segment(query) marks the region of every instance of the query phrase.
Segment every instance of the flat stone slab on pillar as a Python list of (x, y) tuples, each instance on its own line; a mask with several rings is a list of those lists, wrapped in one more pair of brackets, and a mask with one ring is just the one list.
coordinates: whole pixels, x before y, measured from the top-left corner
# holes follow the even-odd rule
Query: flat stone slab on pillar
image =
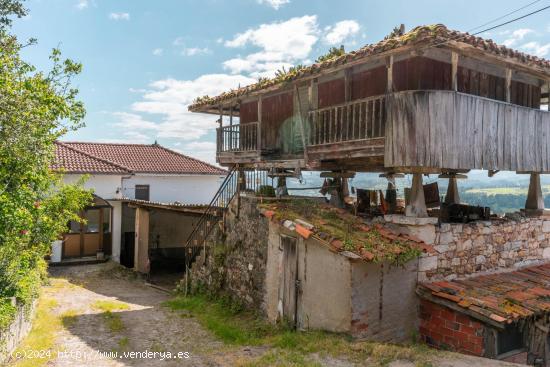
[(432, 217), (412, 217), (396, 214), (390, 214), (384, 216), (384, 220), (389, 223), (404, 225), (421, 226), (421, 225), (436, 224), (438, 223), (438, 218)]

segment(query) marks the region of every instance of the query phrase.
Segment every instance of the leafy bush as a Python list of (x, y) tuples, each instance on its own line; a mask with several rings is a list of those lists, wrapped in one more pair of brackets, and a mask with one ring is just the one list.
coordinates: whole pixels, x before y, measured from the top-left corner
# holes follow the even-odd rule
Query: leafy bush
[(258, 189), (256, 193), (258, 196), (269, 197), (275, 197), (275, 190), (272, 186), (268, 185), (261, 185)]
[[(67, 132), (79, 128), (85, 113), (82, 103), (76, 99), (78, 91), (71, 87), (71, 79), (81, 71), (81, 65), (70, 60), (62, 60), (60, 50), (54, 49), (50, 57), (53, 67), (46, 73), (37, 71), (32, 65), (24, 61), (20, 55), (22, 49), (35, 43), (34, 39), (22, 45), (15, 36), (9, 33), (12, 18), (25, 16), (27, 12), (20, 0), (0, 0), (0, 299), (15, 297), (23, 304), (27, 304), (37, 297), (42, 282), (46, 275), (46, 265), (43, 259), (50, 249), (52, 241), (65, 231), (68, 220), (78, 220), (78, 213), (91, 199), (91, 193), (81, 188), (81, 182), (75, 185), (63, 185), (61, 173), (51, 170), (54, 157), (55, 141)], [(5, 322), (11, 313), (10, 308), (2, 303), (1, 319)]]

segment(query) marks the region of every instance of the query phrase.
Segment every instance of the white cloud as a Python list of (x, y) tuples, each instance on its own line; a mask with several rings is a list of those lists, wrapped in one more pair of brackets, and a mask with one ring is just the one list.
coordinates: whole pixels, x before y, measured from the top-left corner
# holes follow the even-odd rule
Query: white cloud
[(181, 148), (175, 150), (183, 154), (190, 155), (196, 158), (207, 162), (213, 164), (218, 165), (215, 161), (216, 151), (216, 143), (208, 141), (195, 141), (186, 144)]
[(324, 38), (325, 42), (331, 45), (340, 44), (349, 37), (357, 34), (360, 29), (360, 25), (356, 21), (352, 20), (344, 20), (334, 24), (333, 26), (326, 28), (327, 33)]
[(78, 0), (75, 6), (78, 10), (83, 10), (89, 7), (90, 3), (89, 0)]
[(543, 45), (536, 41), (531, 41), (521, 46), (520, 48), (525, 50), (528, 52), (540, 57), (543, 57), (547, 55), (550, 51), (550, 43)]
[(181, 46), (185, 44), (184, 38), (182, 37), (178, 37), (171, 43), (175, 46)]
[(211, 53), (211, 50), (207, 48), (192, 47), (190, 48), (184, 48), (181, 53), (182, 55), (187, 56), (193, 56), (203, 54), (207, 54)]
[(156, 81), (150, 84), (148, 90), (142, 94), (141, 100), (131, 104), (131, 112), (117, 112), (113, 114), (117, 120), (114, 125), (122, 130), (122, 134), (126, 136), (127, 132), (138, 133), (148, 136), (150, 141), (156, 138), (175, 138), (189, 141), (199, 139), (205, 135), (210, 130), (216, 127), (215, 116), (187, 112), (187, 107), (197, 96), (208, 95), (214, 96), (224, 91), (253, 83), (256, 80), (239, 75), (215, 74), (207, 74), (193, 80), (185, 80), (165, 79)]
[(290, 3), (290, 0), (258, 0), (256, 1), (260, 4), (265, 4), (270, 6), (277, 10), (282, 6), (286, 4)]
[(511, 47), (515, 45), (520, 41), (524, 39), (526, 35), (533, 33), (534, 33), (534, 30), (526, 28), (521, 28), (523, 29), (517, 29), (510, 33), (508, 32), (504, 32), (500, 34), (510, 34), (509, 38), (506, 39), (503, 43), (503, 45), (507, 47)]
[(130, 20), (130, 14), (125, 12), (113, 12), (109, 14), (109, 19), (117, 21), (122, 20), (126, 20), (126, 21)]
[(239, 56), (223, 63), (224, 68), (235, 74), (244, 72), (256, 76), (273, 73), (278, 67), (287, 66), (305, 59), (311, 53), (313, 46), (319, 39), (319, 29), (316, 16), (307, 16), (292, 18), (286, 21), (267, 24), (263, 24), (258, 27), (236, 35), (232, 40), (225, 41), (225, 46), (231, 48), (242, 48), (246, 46), (255, 46), (262, 50), (243, 57)]
[(162, 56), (164, 51), (163, 50), (162, 48), (156, 48), (152, 50), (152, 54), (155, 56)]

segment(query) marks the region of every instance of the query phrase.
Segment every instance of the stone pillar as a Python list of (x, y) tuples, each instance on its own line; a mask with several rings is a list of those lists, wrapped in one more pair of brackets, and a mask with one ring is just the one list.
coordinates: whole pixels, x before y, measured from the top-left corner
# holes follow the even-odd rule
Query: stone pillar
[(422, 173), (414, 173), (410, 195), (410, 201), (405, 210), (405, 215), (411, 217), (428, 217), (423, 188), (422, 177)]
[(451, 175), (449, 178), (448, 186), (446, 195), (444, 201), (445, 204), (460, 204), (460, 199), (457, 184), (457, 179), (456, 175)]
[(388, 183), (387, 184), (386, 195), (385, 199), (388, 204), (388, 213), (391, 214), (395, 213), (396, 208), (397, 204), (397, 194), (395, 184), (395, 177), (392, 175), (388, 175), (387, 178)]
[(544, 210), (544, 199), (542, 195), (542, 192), (540, 180), (540, 173), (531, 173), (530, 177), (530, 181), (526, 203), (524, 208), (528, 211), (539, 211), (542, 213)]
[(288, 195), (288, 192), (286, 184), (286, 177), (284, 176), (279, 176), (277, 180), (277, 186), (276, 191), (277, 197)]
[(240, 171), (239, 169), (238, 183), (238, 187), (240, 191), (246, 191), (247, 184), (246, 181), (246, 176), (245, 171), (241, 169)]

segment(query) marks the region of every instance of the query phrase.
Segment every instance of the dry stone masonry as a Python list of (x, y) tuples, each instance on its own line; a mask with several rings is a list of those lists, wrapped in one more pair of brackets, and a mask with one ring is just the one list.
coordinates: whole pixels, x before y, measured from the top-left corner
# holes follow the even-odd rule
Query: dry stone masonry
[(435, 237), (433, 245), (438, 254), (434, 256), (424, 256), (419, 261), (419, 281), (431, 281), (464, 277), (477, 273), (499, 271), (535, 263), (550, 258), (550, 218), (541, 217), (529, 218), (516, 216), (512, 219), (506, 218), (488, 221), (482, 221), (465, 224), (449, 223), (443, 223), (439, 226), (435, 225)]

